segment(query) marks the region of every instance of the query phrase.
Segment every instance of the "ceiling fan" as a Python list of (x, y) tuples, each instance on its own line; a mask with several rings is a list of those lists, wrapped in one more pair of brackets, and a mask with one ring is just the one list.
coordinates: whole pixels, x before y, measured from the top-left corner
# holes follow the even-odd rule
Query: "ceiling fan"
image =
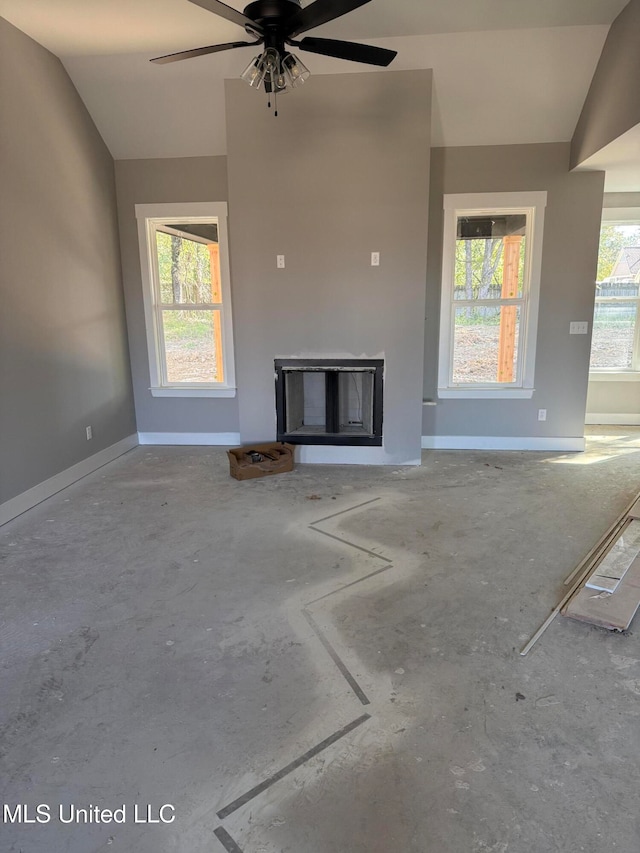
[(301, 84), (308, 78), (309, 72), (301, 62), (287, 50), (287, 45), (309, 52), (362, 63), (385, 67), (395, 58), (397, 52), (375, 46), (324, 38), (306, 37), (299, 41), (294, 40), (299, 35), (342, 16), (372, 0), (316, 0), (306, 7), (301, 7), (301, 0), (254, 0), (241, 12), (218, 0), (188, 0), (191, 2), (244, 28), (249, 35), (255, 37), (255, 41), (239, 41), (197, 48), (154, 58), (150, 62), (162, 64), (247, 46), (264, 44), (265, 50), (250, 63), (241, 76), (252, 87), (259, 88), (264, 84), (265, 91), (275, 94)]

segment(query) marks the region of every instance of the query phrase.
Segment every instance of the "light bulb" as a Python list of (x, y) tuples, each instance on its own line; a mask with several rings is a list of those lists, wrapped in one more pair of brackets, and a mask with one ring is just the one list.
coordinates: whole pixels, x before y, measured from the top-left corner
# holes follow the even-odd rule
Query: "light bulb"
[(286, 54), (282, 60), (282, 64), (285, 75), (290, 85), (294, 87), (303, 84), (310, 75), (309, 71), (303, 63), (293, 54)]
[(278, 73), (280, 62), (278, 52), (273, 48), (267, 48), (262, 55), (262, 59), (265, 69), (273, 73)]
[(261, 63), (261, 57), (256, 56), (245, 69), (240, 76), (250, 86), (257, 89), (261, 86), (265, 75), (265, 71)]

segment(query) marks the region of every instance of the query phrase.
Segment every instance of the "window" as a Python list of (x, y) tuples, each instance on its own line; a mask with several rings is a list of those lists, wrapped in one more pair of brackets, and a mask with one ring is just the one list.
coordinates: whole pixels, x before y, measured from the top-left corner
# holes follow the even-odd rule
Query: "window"
[(640, 368), (640, 223), (636, 222), (603, 223), (601, 232), (590, 363), (591, 379), (635, 379)]
[(195, 203), (191, 204), (135, 205), (138, 225), (151, 384), (153, 396), (235, 396), (235, 388), (226, 219), (227, 205), (223, 203)]
[(445, 195), (444, 202), (445, 209), (438, 393), (440, 397), (532, 397), (533, 387), (544, 211), (546, 204), (546, 192), (456, 195)]

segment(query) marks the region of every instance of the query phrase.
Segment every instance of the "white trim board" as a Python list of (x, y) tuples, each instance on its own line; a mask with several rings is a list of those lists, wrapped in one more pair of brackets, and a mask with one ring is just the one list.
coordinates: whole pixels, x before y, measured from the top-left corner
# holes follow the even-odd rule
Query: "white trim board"
[(421, 466), (420, 456), (413, 458), (399, 457), (388, 453), (383, 447), (375, 446), (361, 446), (311, 445), (298, 445), (296, 456), (296, 461), (301, 464), (329, 464), (352, 465), (394, 465)]
[(138, 435), (133, 434), (72, 466), (0, 505), (0, 526), (8, 522), (44, 501), (70, 485), (124, 454), (138, 445)]
[(457, 436), (422, 436), (422, 449), (460, 450), (489, 450), (512, 451), (543, 451), (548, 452), (557, 451), (564, 452), (585, 451), (585, 437), (518, 437), (478, 436)]
[(597, 372), (593, 371), (589, 373), (589, 382), (640, 382), (640, 372), (636, 371), (617, 371), (605, 372), (606, 371)]
[(156, 432), (138, 432), (138, 441), (140, 445), (157, 445), (206, 446), (233, 446), (240, 445), (240, 434), (231, 432), (225, 433), (200, 433)]
[(640, 414), (630, 414), (621, 413), (617, 414), (605, 413), (587, 413), (585, 420), (586, 425), (616, 425), (631, 426), (640, 425)]

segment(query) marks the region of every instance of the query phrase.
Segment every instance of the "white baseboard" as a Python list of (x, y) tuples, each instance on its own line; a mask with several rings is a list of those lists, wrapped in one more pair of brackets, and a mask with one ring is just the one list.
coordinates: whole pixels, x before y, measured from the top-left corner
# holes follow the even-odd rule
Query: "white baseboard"
[(588, 425), (621, 425), (625, 426), (634, 425), (640, 425), (640, 414), (628, 414), (622, 413), (618, 414), (600, 413), (588, 413), (584, 422)]
[(536, 451), (544, 451), (548, 452), (557, 451), (565, 452), (584, 451), (585, 447), (585, 439), (581, 437), (508, 437), (486, 436), (422, 436), (422, 449), (465, 450)]
[(122, 440), (76, 464), (0, 505), (0, 526), (20, 515), (75, 482), (91, 473), (122, 455), (138, 445), (138, 436), (134, 434)]
[(240, 433), (198, 433), (140, 432), (138, 436), (139, 445), (159, 445), (208, 446), (210, 445), (235, 446), (240, 444)]

